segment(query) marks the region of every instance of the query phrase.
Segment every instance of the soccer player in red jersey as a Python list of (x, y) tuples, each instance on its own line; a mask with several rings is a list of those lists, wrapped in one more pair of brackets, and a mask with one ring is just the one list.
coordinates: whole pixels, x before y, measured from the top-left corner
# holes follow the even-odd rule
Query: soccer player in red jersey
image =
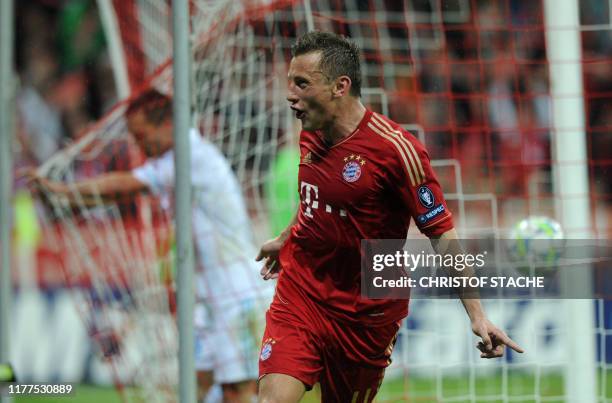
[[(406, 237), (411, 216), (437, 249), (437, 239), (457, 239), (451, 215), (425, 149), (414, 137), (389, 119), (364, 107), (360, 100), (360, 51), (351, 41), (332, 33), (311, 32), (298, 39), (292, 48), (292, 58), (288, 74), (288, 102), (301, 122), (299, 184), (301, 204), (294, 220), (283, 233), (263, 245), (257, 259), (265, 259), (262, 275), (267, 279), (279, 277), (275, 296), (266, 316), (266, 329), (260, 354), (259, 403), (298, 403), (307, 389), (320, 382), (323, 402), (351, 403), (372, 402), (382, 381), (401, 321), (408, 314), (406, 300), (368, 299), (361, 296), (361, 239), (402, 239)], [(523, 350), (487, 319), (478, 299), (462, 299), (474, 333), (482, 339), (478, 346), (483, 358), (502, 357), (506, 345), (518, 352)]]

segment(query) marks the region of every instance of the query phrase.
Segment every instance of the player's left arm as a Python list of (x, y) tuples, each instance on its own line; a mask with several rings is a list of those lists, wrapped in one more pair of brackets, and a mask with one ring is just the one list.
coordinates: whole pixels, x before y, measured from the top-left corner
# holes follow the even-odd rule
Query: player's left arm
[[(413, 136), (405, 131), (397, 132), (401, 136), (399, 144), (406, 146), (398, 149), (398, 158), (393, 159), (397, 165), (393, 166), (390, 174), (395, 184), (401, 184), (397, 187), (400, 198), (404, 203), (420, 231), (430, 239), (436, 252), (443, 255), (448, 254), (459, 254), (463, 253), (453, 222), (452, 216), (444, 198), (442, 188), (432, 167), (429, 156), (424, 146)], [(462, 302), (470, 319), (473, 332), (482, 339), (477, 346), (481, 353), (481, 358), (493, 358), (503, 356), (505, 345), (518, 352), (523, 352), (522, 348), (513, 341), (501, 330), (488, 320), (480, 301), (477, 289), (464, 288), (459, 290)], [(473, 268), (466, 268), (461, 272), (461, 276), (469, 276), (473, 272)], [(459, 271), (451, 270), (450, 272), (459, 273)]]
[[(519, 353), (523, 353), (525, 351), (503, 331), (497, 327), (488, 319), (476, 292), (473, 290), (468, 290), (461, 298), (462, 303), (466, 311), (471, 322), (472, 330), (476, 336), (480, 337), (481, 341), (476, 346), (481, 352), (481, 358), (493, 358), (502, 357), (504, 353), (505, 345)], [(452, 228), (439, 236), (431, 237), (432, 246), (437, 253), (442, 255), (449, 254), (455, 255), (463, 253), (456, 230)], [(462, 270), (462, 276), (468, 276), (473, 274), (473, 268), (468, 267)]]

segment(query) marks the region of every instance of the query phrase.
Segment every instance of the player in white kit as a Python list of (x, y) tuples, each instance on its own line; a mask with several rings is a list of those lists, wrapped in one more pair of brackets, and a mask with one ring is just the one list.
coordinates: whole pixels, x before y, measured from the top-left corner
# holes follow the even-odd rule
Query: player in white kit
[[(213, 382), (222, 385), (224, 402), (251, 402), (256, 392), (259, 344), (261, 337), (260, 324), (272, 294), (270, 287), (260, 279), (259, 270), (253, 259), (257, 252), (253, 244), (250, 222), (238, 182), (228, 162), (217, 148), (193, 129), (189, 133), (191, 153), (192, 221), (196, 262), (196, 293), (197, 299), (194, 322), (196, 331), (196, 368), (198, 372), (199, 400), (203, 399)], [(131, 102), (126, 113), (128, 129), (147, 158), (144, 164), (130, 171), (110, 172), (91, 179), (68, 185), (38, 177), (33, 179), (50, 191), (67, 195), (78, 193), (85, 197), (96, 194), (109, 198), (118, 198), (146, 191), (158, 196), (163, 207), (172, 208), (174, 184), (174, 161), (172, 127), (172, 98), (150, 89)]]

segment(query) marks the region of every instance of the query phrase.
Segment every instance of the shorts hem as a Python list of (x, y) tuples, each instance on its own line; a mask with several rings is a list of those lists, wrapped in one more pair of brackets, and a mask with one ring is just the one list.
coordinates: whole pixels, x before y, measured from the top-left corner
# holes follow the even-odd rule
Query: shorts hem
[(275, 369), (277, 370), (272, 370), (264, 373), (260, 375), (257, 379), (257, 383), (259, 383), (261, 379), (267, 375), (272, 374), (281, 374), (290, 376), (294, 378), (303, 383), (306, 389), (306, 391), (311, 391), (315, 383), (311, 384), (303, 379), (305, 378), (303, 377), (291, 370), (279, 369)]
[(258, 380), (257, 376), (251, 376), (253, 377), (245, 376), (243, 377), (239, 377), (235, 378), (225, 379), (214, 378), (215, 383), (217, 383), (221, 385), (232, 384), (240, 383), (244, 382), (253, 381), (258, 381)]

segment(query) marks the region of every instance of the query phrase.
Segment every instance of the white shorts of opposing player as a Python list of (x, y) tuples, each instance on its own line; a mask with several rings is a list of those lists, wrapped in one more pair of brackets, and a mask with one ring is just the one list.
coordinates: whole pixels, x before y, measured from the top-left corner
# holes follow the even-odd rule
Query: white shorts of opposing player
[[(257, 378), (257, 356), (265, 321), (265, 313), (273, 293), (273, 286), (259, 277), (259, 265), (254, 261), (257, 251), (253, 244), (250, 220), (239, 183), (230, 165), (218, 148), (202, 137), (195, 128), (190, 131), (192, 203), (191, 212), (195, 262), (197, 267), (196, 282), (198, 305), (195, 319), (196, 329), (196, 369), (203, 371), (214, 371), (215, 382), (222, 384), (239, 382)], [(135, 177), (147, 185), (151, 193), (159, 197), (163, 206), (171, 210), (175, 184), (174, 153), (171, 149), (161, 156), (149, 159), (142, 165), (132, 171)]]
[[(220, 293), (212, 292), (198, 293), (199, 297), (196, 303), (194, 322), (195, 334), (195, 365), (197, 371), (214, 371), (214, 382), (218, 384), (226, 384), (258, 379), (258, 355), (265, 322), (265, 313), (269, 306), (274, 291), (272, 283), (259, 279), (257, 286), (249, 289), (242, 287), (234, 293), (230, 292)], [(209, 276), (199, 274), (198, 279), (198, 288), (207, 287)], [(227, 275), (240, 273), (240, 269), (230, 268), (224, 271)], [(249, 271), (256, 269), (255, 265), (247, 264), (252, 267)]]

